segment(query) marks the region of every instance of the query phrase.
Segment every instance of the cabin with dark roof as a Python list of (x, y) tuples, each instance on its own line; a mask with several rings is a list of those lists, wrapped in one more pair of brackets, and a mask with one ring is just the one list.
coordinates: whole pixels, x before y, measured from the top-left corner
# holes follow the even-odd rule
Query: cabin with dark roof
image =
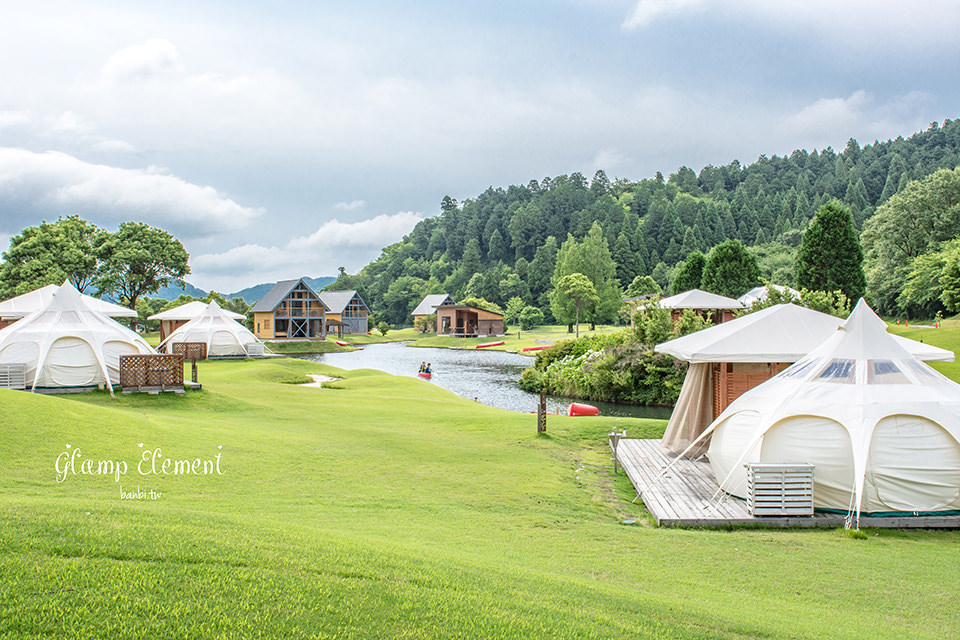
[(371, 312), (356, 290), (349, 290), (345, 291), (320, 291), (319, 296), (320, 300), (327, 306), (326, 320), (328, 333), (335, 332), (341, 335), (345, 333), (350, 334), (367, 333), (368, 329), (368, 318)]
[(499, 336), (505, 333), (504, 315), (475, 307), (459, 304), (450, 305), (445, 304), (437, 307), (437, 335), (442, 335), (458, 337)]
[(257, 337), (263, 340), (296, 339), (326, 339), (326, 316), (328, 308), (316, 293), (302, 278), (278, 282), (250, 309), (254, 316), (254, 332)]

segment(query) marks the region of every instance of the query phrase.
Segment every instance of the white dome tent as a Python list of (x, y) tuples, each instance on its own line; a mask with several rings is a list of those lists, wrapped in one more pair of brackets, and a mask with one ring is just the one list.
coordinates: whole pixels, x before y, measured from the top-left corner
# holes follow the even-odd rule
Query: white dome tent
[[(47, 305), (59, 289), (57, 285), (51, 284), (13, 298), (0, 302), (0, 318), (11, 320), (16, 320), (24, 317), (42, 308)], [(138, 314), (135, 310), (83, 294), (79, 294), (81, 298), (89, 308), (110, 317), (137, 318)]]
[(244, 357), (249, 356), (255, 350), (262, 354), (262, 343), (252, 332), (232, 318), (215, 301), (211, 301), (201, 313), (177, 329), (159, 344), (159, 348), (172, 352), (173, 343), (196, 342), (207, 344), (207, 357), (239, 356)]
[(713, 433), (708, 455), (721, 489), (736, 496), (746, 497), (747, 474), (744, 464), (757, 462), (806, 463), (814, 465), (814, 507), (846, 511), (859, 522), (860, 515), (942, 513), (960, 511), (960, 386), (917, 359), (886, 331), (886, 324), (861, 300), (842, 327), (822, 345), (784, 371), (738, 398), (716, 419), (704, 435)]
[(119, 384), (119, 360), (121, 355), (148, 354), (156, 353), (140, 336), (94, 309), (73, 286), (65, 282), (42, 307), (12, 325), (0, 330), (0, 364), (24, 364), (27, 383), (31, 389), (85, 387), (105, 384), (112, 394), (112, 385)]

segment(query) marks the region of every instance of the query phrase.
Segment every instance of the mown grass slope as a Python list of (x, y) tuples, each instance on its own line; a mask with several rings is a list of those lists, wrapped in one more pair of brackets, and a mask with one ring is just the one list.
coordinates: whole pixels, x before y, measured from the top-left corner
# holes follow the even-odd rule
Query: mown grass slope
[[(959, 535), (951, 532), (883, 532), (858, 541), (838, 531), (762, 530), (714, 531), (656, 529), (635, 504), (629, 481), (611, 471), (605, 439), (612, 419), (550, 417), (547, 436), (536, 436), (535, 417), (484, 407), (421, 381), (364, 370), (342, 372), (311, 361), (276, 360), (201, 363), (203, 390), (180, 397), (122, 396), (114, 400), (104, 393), (49, 397), (0, 390), (0, 638), (147, 637), (558, 638), (944, 638), (960, 634), (955, 579), (960, 573)], [(209, 459), (221, 452), (221, 475), (140, 475), (135, 467), (144, 450), (159, 449), (166, 458)], [(55, 463), (68, 444), (86, 459), (127, 461), (129, 468), (118, 483), (113, 475), (71, 475), (57, 483)], [(663, 422), (623, 420), (630, 437), (656, 437), (663, 431)], [(295, 386), (310, 372), (344, 377), (322, 389)], [(157, 500), (120, 500), (121, 488), (161, 491)]]

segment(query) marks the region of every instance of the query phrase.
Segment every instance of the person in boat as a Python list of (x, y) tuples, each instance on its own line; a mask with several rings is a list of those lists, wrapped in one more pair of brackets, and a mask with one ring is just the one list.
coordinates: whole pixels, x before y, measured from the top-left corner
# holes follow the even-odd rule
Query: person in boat
[(426, 371), (426, 365), (425, 361), (422, 361), (420, 366), (419, 368), (419, 372), (421, 373), (425, 373)]
[(432, 373), (431, 363), (427, 363), (426, 367), (424, 371), (426, 373)]

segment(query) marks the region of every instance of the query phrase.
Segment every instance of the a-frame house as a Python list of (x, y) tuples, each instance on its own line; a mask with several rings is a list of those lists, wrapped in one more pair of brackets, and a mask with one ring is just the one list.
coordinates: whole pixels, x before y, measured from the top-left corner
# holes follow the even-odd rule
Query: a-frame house
[(278, 282), (251, 309), (254, 316), (254, 332), (257, 337), (263, 340), (296, 339), (324, 339), (326, 335), (326, 315), (328, 308), (310, 286), (302, 278)]

